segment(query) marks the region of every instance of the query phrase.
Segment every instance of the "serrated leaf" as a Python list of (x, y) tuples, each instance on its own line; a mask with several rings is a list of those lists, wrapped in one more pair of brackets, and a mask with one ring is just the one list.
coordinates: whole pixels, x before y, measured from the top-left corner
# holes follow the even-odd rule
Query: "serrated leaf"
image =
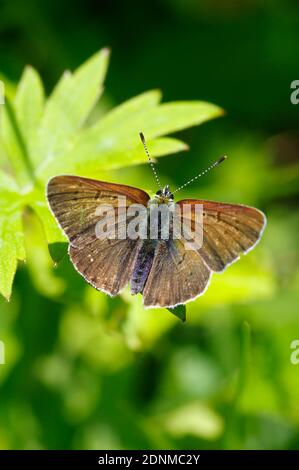
[[(102, 156), (101, 166), (98, 165), (98, 157), (91, 153), (89, 159), (84, 161), (74, 157), (66, 161), (58, 160), (48, 170), (48, 174), (45, 170), (43, 177), (47, 179), (51, 176), (63, 173), (75, 174), (93, 177), (100, 177), (103, 171), (120, 168), (148, 162), (142, 145), (138, 136), (135, 138), (138, 139), (136, 146), (130, 148), (118, 150), (119, 149), (112, 150), (111, 153), (106, 153), (105, 158)], [(171, 138), (159, 138), (152, 141), (148, 141), (147, 144), (149, 150), (152, 157), (159, 157), (187, 150), (188, 146), (183, 142), (177, 139)]]
[[(86, 132), (83, 131), (75, 141), (73, 147), (68, 154), (64, 156), (63, 160), (56, 158), (53, 162), (52, 160), (44, 161), (38, 171), (40, 177), (43, 181), (47, 181), (51, 176), (61, 173), (67, 173), (82, 174), (82, 168), (86, 176), (93, 173), (96, 168), (100, 174), (101, 167), (104, 163), (100, 166), (98, 164), (99, 156), (94, 147), (97, 143), (89, 139), (88, 131), (97, 133), (96, 125), (92, 125)], [(101, 131), (104, 135), (107, 128), (107, 133), (113, 129), (118, 129), (125, 125), (131, 119), (138, 120), (138, 116), (142, 115), (152, 108), (158, 105), (161, 99), (161, 93), (157, 90), (151, 90), (151, 91), (143, 93), (123, 103), (112, 110), (106, 116), (100, 120), (101, 126)], [(111, 160), (111, 168), (115, 168), (119, 166), (119, 159), (124, 164), (125, 160), (129, 165), (132, 160), (128, 160), (124, 154), (126, 147), (119, 146), (117, 149), (115, 145), (110, 146), (108, 141), (106, 152), (102, 150), (102, 159), (110, 162), (111, 153), (115, 155), (114, 161)], [(139, 158), (134, 162), (137, 163), (145, 161), (144, 156), (144, 151), (142, 151)], [(137, 141), (137, 145), (140, 146), (140, 141), (137, 133), (134, 137)], [(84, 148), (78, 151), (78, 147), (80, 140)], [(81, 140), (80, 135), (84, 135)], [(116, 155), (118, 150), (119, 156)]]
[(54, 217), (49, 209), (46, 199), (44, 194), (40, 193), (37, 200), (32, 201), (30, 205), (42, 221), (47, 239), (49, 243), (60, 242), (64, 242), (67, 240), (62, 231), (58, 226), (56, 222)]
[(53, 270), (53, 262), (46, 248), (47, 244), (45, 239), (40, 221), (34, 212), (26, 212), (26, 223), (24, 228), (27, 258), (27, 266), (33, 282), (37, 290), (44, 295), (53, 296), (61, 294), (65, 288), (63, 280), (55, 276), (55, 270)]
[[(168, 133), (177, 131), (203, 122), (223, 114), (223, 110), (215, 105), (203, 102), (196, 102), (192, 103), (184, 102), (171, 103), (154, 106), (154, 100), (151, 101), (151, 106), (148, 110), (142, 106), (142, 98), (133, 107), (131, 102), (123, 104), (121, 112), (114, 111), (89, 128), (82, 131), (75, 141), (75, 145), (65, 157), (64, 161), (67, 171), (75, 173), (84, 171), (85, 175), (89, 174), (89, 168), (112, 169), (139, 163), (146, 161), (140, 142), (139, 133), (142, 129), (148, 141), (152, 141), (151, 146), (156, 146), (154, 139)], [(51, 168), (44, 169), (44, 178), (52, 175), (54, 171), (62, 172), (62, 163), (57, 161), (58, 165)], [(157, 152), (155, 156), (164, 155), (172, 151), (171, 147), (169, 151)], [(127, 119), (123, 118), (126, 107), (130, 109)]]
[(13, 100), (15, 96), (16, 92), (16, 88), (15, 84), (11, 81), (4, 75), (0, 72), (0, 80), (4, 85), (4, 91), (5, 97), (11, 99), (9, 100)]
[(25, 260), (25, 254), (24, 237), (22, 223), (22, 208), (11, 199), (5, 201), (2, 197), (0, 207), (0, 292), (8, 301), (10, 297), (12, 285), (17, 266), (17, 260)]
[(197, 125), (223, 114), (223, 110), (217, 106), (204, 102), (174, 102), (153, 106), (149, 109), (142, 107), (137, 108), (124, 119), (121, 126), (116, 122), (110, 118), (109, 114), (91, 127), (83, 132), (77, 140), (77, 144), (78, 148), (84, 150), (85, 141), (92, 142), (98, 154), (106, 149), (117, 148), (126, 148), (126, 146), (132, 146), (132, 142), (138, 141), (138, 133), (142, 130), (148, 140), (181, 130), (187, 127)]
[(43, 113), (45, 99), (43, 85), (37, 72), (32, 67), (27, 66), (24, 71), (18, 86), (15, 101), (15, 107), (17, 120), (24, 139), (29, 147), (35, 134)]
[(2, 197), (4, 192), (13, 193), (18, 193), (18, 187), (13, 177), (0, 169), (0, 189)]
[[(86, 142), (91, 140), (97, 152), (116, 147), (125, 147), (132, 144), (138, 135), (140, 131), (144, 132), (147, 139), (151, 139), (184, 129), (184, 128), (200, 124), (210, 119), (214, 118), (223, 114), (223, 110), (215, 105), (204, 102), (176, 102), (153, 106), (149, 109), (142, 106), (139, 100), (139, 107), (134, 108), (134, 112), (130, 112), (126, 119), (124, 116), (121, 127), (118, 120), (112, 119), (115, 115), (117, 111), (113, 111), (89, 128), (82, 132), (76, 143), (78, 148), (84, 150), (84, 146)], [(130, 101), (120, 106), (125, 107), (130, 105)], [(98, 150), (96, 146), (99, 146)]]
[(184, 305), (179, 305), (173, 308), (169, 308), (166, 310), (169, 310), (172, 314), (176, 316), (183, 322), (187, 321), (186, 320), (186, 306)]
[(49, 209), (45, 196), (41, 191), (35, 197), (35, 198), (30, 204), (30, 206), (39, 218), (41, 222), (44, 231), (45, 237), (48, 243), (49, 247), (49, 251), (54, 262), (58, 262), (62, 259), (66, 252), (67, 246), (67, 239), (58, 225), (54, 217)]
[(17, 267), (17, 260), (15, 246), (14, 244), (10, 242), (1, 224), (0, 225), (0, 235), (1, 239), (0, 250), (0, 293), (8, 300), (10, 299), (12, 288), (14, 278)]
[(24, 139), (17, 121), (14, 105), (7, 98), (3, 108), (2, 123), (2, 141), (4, 149), (14, 171), (19, 187), (24, 188), (29, 188), (32, 184), (32, 169)]
[[(0, 134), (0, 164), (4, 164), (3, 165), (7, 164), (8, 160), (6, 150), (4, 146), (4, 144), (3, 140)], [(1, 107), (0, 109), (0, 121), (1, 119)]]
[(144, 124), (139, 122), (139, 126), (141, 125), (143, 130), (150, 139), (152, 138), (181, 130), (187, 127), (198, 125), (209, 120), (223, 115), (224, 111), (220, 108), (210, 103), (198, 101), (199, 102), (175, 102), (163, 104), (157, 108), (153, 109), (149, 111), (147, 119), (144, 119)]
[(156, 107), (160, 103), (161, 99), (161, 92), (158, 90), (151, 90), (126, 101), (110, 111), (101, 121), (101, 128), (103, 132), (108, 131), (111, 127), (120, 126), (124, 124), (128, 119), (132, 118), (136, 118), (138, 114), (144, 113), (150, 109)]
[(84, 64), (73, 74), (66, 72), (58, 83), (47, 102), (41, 125), (32, 150), (32, 157), (35, 165), (42, 164), (37, 170), (37, 174), (41, 174), (44, 166), (66, 151), (71, 142), (74, 132), (78, 130), (83, 124), (97, 101), (102, 91), (102, 87), (107, 69), (109, 57), (109, 49), (104, 49), (96, 54)]

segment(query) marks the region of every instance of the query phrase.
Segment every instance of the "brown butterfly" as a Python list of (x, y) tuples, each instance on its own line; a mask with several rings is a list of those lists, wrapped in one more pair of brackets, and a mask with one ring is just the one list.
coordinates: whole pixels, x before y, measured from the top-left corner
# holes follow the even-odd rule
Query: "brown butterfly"
[[(202, 207), (202, 244), (186, 250), (185, 240), (175, 238), (171, 224), (169, 238), (164, 240), (161, 236), (161, 225), (157, 237), (151, 238), (147, 230), (145, 237), (99, 237), (96, 230), (96, 225), (103, 215), (96, 215), (99, 205), (106, 205), (114, 209), (116, 216), (119, 215), (119, 197), (125, 198), (125, 211), (139, 204), (148, 208), (153, 200), (158, 204), (162, 203), (173, 207), (173, 194), (223, 161), (224, 156), (202, 173), (171, 193), (168, 186), (161, 188), (159, 180), (146, 146), (142, 132), (141, 138), (149, 160), (160, 188), (153, 199), (145, 192), (137, 188), (75, 176), (65, 175), (53, 177), (49, 182), (47, 188), (47, 196), (50, 207), (60, 226), (69, 239), (69, 255), (76, 269), (92, 286), (112, 296), (118, 295), (129, 282), (132, 294), (142, 293), (144, 307), (174, 307), (192, 300), (204, 293), (208, 286), (212, 272), (221, 272), (232, 263), (239, 259), (241, 253), (246, 253), (256, 245), (260, 238), (266, 224), (266, 217), (262, 212), (254, 208), (242, 205), (228, 204), (203, 200), (187, 199), (179, 201), (174, 206), (179, 210), (182, 223), (190, 223), (193, 230), (198, 224), (195, 218), (196, 207)], [(127, 228), (134, 218), (132, 214), (125, 219), (109, 216), (106, 222), (107, 233), (115, 232)]]

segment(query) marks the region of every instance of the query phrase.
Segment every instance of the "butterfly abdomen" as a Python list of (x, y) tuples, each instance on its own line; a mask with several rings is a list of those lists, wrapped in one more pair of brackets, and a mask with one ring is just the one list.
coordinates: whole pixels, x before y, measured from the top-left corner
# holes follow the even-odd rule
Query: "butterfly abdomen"
[(134, 294), (140, 293), (142, 292), (149, 274), (153, 262), (156, 244), (155, 240), (144, 240), (138, 253), (134, 268), (133, 274), (131, 280), (131, 293)]

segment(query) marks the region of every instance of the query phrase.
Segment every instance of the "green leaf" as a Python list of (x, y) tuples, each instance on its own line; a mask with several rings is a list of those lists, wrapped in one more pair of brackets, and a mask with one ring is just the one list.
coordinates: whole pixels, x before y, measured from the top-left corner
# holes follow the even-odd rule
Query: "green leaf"
[(123, 126), (127, 120), (135, 117), (148, 111), (149, 109), (154, 108), (160, 103), (161, 99), (161, 92), (158, 90), (152, 90), (141, 94), (133, 98), (128, 100), (110, 111), (103, 119), (101, 122), (101, 127), (103, 132), (108, 131), (112, 128), (114, 128), (117, 126)]
[(49, 250), (53, 260), (58, 263), (66, 253), (66, 246), (67, 239), (60, 228), (57, 224), (55, 219), (50, 210), (46, 200), (45, 193), (38, 191), (35, 196), (30, 205), (39, 218), (40, 220), (44, 231), (45, 237), (49, 245)]
[[(142, 129), (148, 142), (168, 133), (177, 131), (203, 122), (223, 114), (222, 109), (209, 103), (201, 102), (188, 103), (184, 102), (171, 103), (153, 106), (148, 109), (143, 107), (140, 99), (135, 107), (131, 107), (132, 103), (124, 104), (122, 110), (117, 117), (116, 110), (111, 117), (109, 112), (107, 117), (102, 118), (99, 122), (82, 132), (78, 136), (74, 145), (70, 151), (65, 157), (65, 163), (69, 171), (75, 172), (84, 167), (88, 170), (89, 166), (107, 169), (112, 169), (146, 161), (140, 142), (139, 133)], [(127, 107), (131, 108), (126, 120), (123, 111)], [(55, 167), (44, 171), (48, 177)], [(163, 151), (160, 155), (166, 155)]]
[(223, 418), (210, 407), (197, 400), (195, 400), (180, 406), (177, 406), (155, 417), (156, 426), (158, 425), (160, 429), (164, 429), (168, 433), (178, 438), (181, 438), (187, 436), (194, 436), (197, 438), (211, 440), (219, 438), (223, 432), (224, 427)]
[[(99, 165), (99, 156), (95, 153), (92, 147), (88, 153), (89, 157), (84, 159), (76, 158), (76, 154), (72, 155), (71, 159), (65, 160), (58, 160), (46, 171), (45, 169), (43, 176), (45, 180), (57, 174), (65, 173), (83, 175), (93, 177), (100, 177), (103, 172), (108, 170), (121, 168), (147, 162), (146, 156), (138, 135), (135, 136), (136, 146), (131, 148), (117, 149), (112, 150), (101, 155), (101, 165)], [(171, 138), (160, 138), (147, 142), (148, 148), (152, 157), (159, 157), (187, 150), (188, 146), (183, 142), (177, 139)]]
[(11, 196), (7, 198), (2, 197), (0, 203), (0, 292), (8, 301), (11, 294), (12, 285), (17, 266), (17, 260), (25, 260), (25, 254), (24, 237), (22, 223), (22, 211), (21, 207)]
[(33, 179), (33, 169), (30, 162), (27, 149), (26, 144), (17, 120), (14, 104), (7, 99), (6, 100), (3, 111), (2, 122), (2, 140), (5, 151), (16, 177), (19, 187), (27, 190), (32, 187)]
[(65, 287), (63, 279), (59, 279), (56, 275), (53, 263), (48, 251), (46, 248), (47, 246), (40, 221), (36, 215), (31, 211), (26, 212), (26, 223), (24, 227), (27, 259), (26, 261), (26, 265), (36, 289), (44, 295), (50, 296), (59, 296), (64, 291)]
[(13, 177), (7, 173), (0, 169), (0, 189), (2, 196), (4, 192), (13, 193), (18, 193), (18, 187)]
[(158, 108), (150, 110), (147, 118), (144, 122), (143, 130), (149, 138), (163, 135), (171, 132), (175, 132), (183, 129), (187, 127), (198, 125), (213, 118), (219, 117), (223, 114), (223, 110), (217, 106), (206, 102), (176, 102), (163, 104)]
[(169, 308), (166, 310), (169, 310), (172, 314), (176, 316), (183, 322), (187, 321), (186, 320), (186, 306), (184, 305), (179, 305), (173, 308)]
[(1, 243), (0, 250), (0, 270), (1, 274), (0, 277), (0, 293), (8, 300), (10, 299), (12, 288), (13, 281), (17, 267), (17, 261), (16, 252), (14, 244), (9, 242), (9, 236), (4, 228), (4, 223), (1, 221), (0, 228)]
[(42, 172), (44, 165), (48, 164), (58, 156), (64, 153), (70, 144), (75, 132), (82, 126), (98, 99), (103, 89), (103, 83), (107, 69), (109, 57), (109, 50), (104, 48), (101, 52), (96, 54), (84, 64), (73, 74), (69, 72), (64, 73), (47, 102), (42, 122), (32, 149), (32, 157), (35, 165), (41, 164), (37, 170), (38, 175)]
[(67, 240), (61, 229), (58, 226), (56, 222), (54, 217), (49, 209), (48, 203), (47, 203), (45, 195), (39, 190), (34, 196), (34, 200), (29, 204), (42, 221), (48, 243), (60, 242), (64, 242)]
[[(63, 160), (57, 158), (53, 161), (45, 161), (43, 165), (39, 168), (40, 178), (46, 181), (52, 176), (56, 174), (63, 173), (84, 174), (85, 176), (94, 175), (99, 175), (102, 169), (116, 168), (123, 166), (126, 161), (128, 165), (145, 162), (144, 152), (140, 144), (139, 133), (135, 134), (134, 137), (140, 150), (135, 161), (128, 158), (128, 154), (125, 155), (125, 148), (120, 144), (118, 149), (113, 145), (101, 151), (101, 165), (99, 165), (99, 152), (94, 148), (97, 144), (97, 123), (86, 130), (81, 132), (69, 153), (64, 156)], [(150, 109), (158, 105), (161, 99), (161, 93), (157, 90), (151, 90), (127, 101), (109, 112), (105, 117), (100, 120), (103, 134), (110, 129), (114, 129), (117, 137), (118, 129), (124, 126), (129, 119), (138, 119), (138, 115), (146, 113)], [(90, 139), (89, 133), (96, 135), (93, 140)], [(81, 149), (78, 148), (81, 141)], [(131, 147), (128, 152), (133, 151)], [(168, 151), (171, 153), (172, 149)], [(112, 154), (113, 162), (111, 159)], [(157, 154), (152, 156), (158, 156)]]
[(4, 75), (0, 72), (0, 81), (3, 82), (4, 86), (5, 98), (9, 98), (12, 101), (14, 99), (16, 92), (16, 88), (15, 84)]
[(28, 66), (25, 69), (18, 86), (15, 101), (16, 115), (23, 137), (29, 147), (34, 137), (42, 116), (45, 99), (43, 85), (37, 72), (32, 67)]
[(203, 439), (211, 440), (219, 438), (223, 432), (224, 427), (223, 418), (210, 407), (197, 400), (195, 400), (181, 406), (177, 406), (173, 409), (165, 412), (155, 417), (155, 425), (177, 438), (181, 438), (187, 436), (194, 436)]

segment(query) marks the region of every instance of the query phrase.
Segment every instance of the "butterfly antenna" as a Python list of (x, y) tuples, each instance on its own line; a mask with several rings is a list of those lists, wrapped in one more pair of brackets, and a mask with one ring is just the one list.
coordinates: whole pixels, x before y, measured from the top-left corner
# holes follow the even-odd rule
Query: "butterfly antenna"
[(152, 160), (147, 147), (146, 143), (145, 138), (142, 132), (139, 133), (139, 134), (146, 154), (148, 158), (148, 160), (152, 170), (157, 183), (160, 190), (162, 190), (162, 186), (161, 184), (157, 173), (155, 167), (153, 160)]
[(173, 194), (179, 191), (187, 186), (197, 179), (204, 175), (214, 168), (218, 166), (224, 161), (227, 159), (227, 156), (221, 156), (220, 158), (206, 169), (196, 176), (191, 179), (181, 186), (171, 193)]

